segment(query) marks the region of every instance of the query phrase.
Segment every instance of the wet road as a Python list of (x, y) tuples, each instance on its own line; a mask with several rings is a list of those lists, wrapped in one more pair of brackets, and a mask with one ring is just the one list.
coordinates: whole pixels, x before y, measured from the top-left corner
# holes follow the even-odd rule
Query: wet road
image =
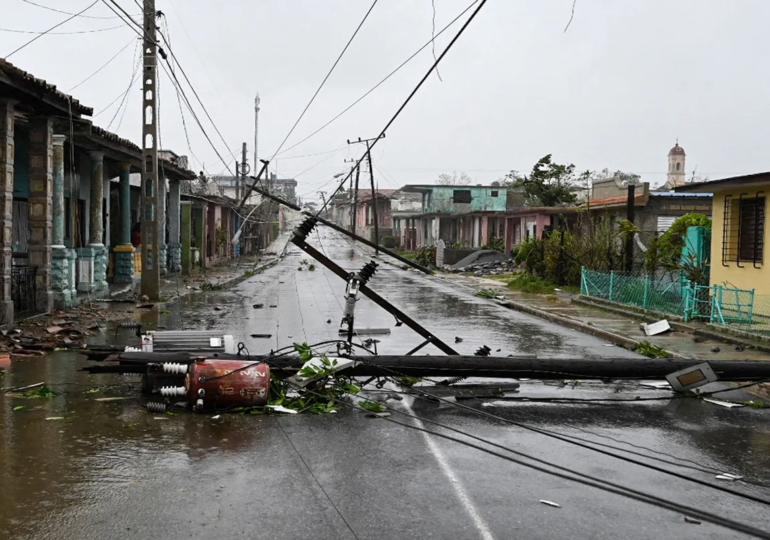
[[(346, 409), (335, 415), (275, 417), (226, 415), (219, 421), (203, 415), (158, 416), (142, 411), (129, 387), (136, 378), (90, 377), (75, 370), (85, 362), (72, 353), (57, 353), (45, 359), (14, 361), (1, 385), (13, 386), (47, 380), (63, 393), (48, 401), (4, 397), (0, 411), (0, 538), (35, 539), (260, 538), (374, 539), (473, 538), (559, 539), (564, 538), (748, 538), (719, 526), (686, 524), (682, 515), (547, 475), (458, 444)], [(623, 455), (715, 483), (714, 473), (696, 471), (685, 466), (743, 475), (753, 482), (770, 485), (770, 433), (767, 410), (727, 409), (697, 400), (678, 400), (572, 405), (527, 402), (473, 404), (476, 408), (536, 427), (615, 446)], [(291, 246), (281, 263), (225, 292), (187, 298), (160, 321), (170, 327), (226, 327), (255, 354), (300, 341), (313, 342), (336, 338), (345, 284), (323, 269), (297, 271), (305, 255)], [(522, 352), (550, 356), (634, 356), (596, 339), (498, 306), (432, 278), (384, 264), (369, 285), (466, 355), (484, 344), (503, 355)], [(527, 454), (684, 504), (710, 510), (765, 530), (770, 529), (770, 507), (533, 433), (450, 405), (407, 400), (388, 405), (426, 419), (426, 423), (393, 415), (393, 419), (432, 429), (427, 420), (437, 421)], [(523, 381), (519, 396), (589, 398), (666, 396), (633, 384), (623, 386), (584, 383), (575, 387)], [(360, 301), (356, 313), (359, 326), (392, 329), (391, 336), (377, 336), (381, 353), (405, 352), (422, 340), (367, 300)], [(357, 270), (369, 259), (344, 239), (322, 229), (310, 240), (347, 269)], [(770, 488), (737, 482), (728, 486), (770, 499)], [(540, 504), (542, 499), (559, 502), (561, 509)], [(95, 401), (110, 396), (130, 398), (122, 401)], [(271, 339), (250, 338), (252, 333), (271, 334)], [(90, 392), (102, 383), (116, 385)], [(648, 457), (626, 454), (629, 449)]]

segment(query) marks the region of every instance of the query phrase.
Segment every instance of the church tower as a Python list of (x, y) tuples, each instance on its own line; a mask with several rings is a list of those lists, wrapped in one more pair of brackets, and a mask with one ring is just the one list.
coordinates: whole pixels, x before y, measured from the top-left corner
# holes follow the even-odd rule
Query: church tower
[(685, 162), (686, 154), (683, 148), (679, 146), (678, 141), (668, 154), (668, 166), (667, 181), (664, 187), (670, 190), (674, 188), (685, 184)]

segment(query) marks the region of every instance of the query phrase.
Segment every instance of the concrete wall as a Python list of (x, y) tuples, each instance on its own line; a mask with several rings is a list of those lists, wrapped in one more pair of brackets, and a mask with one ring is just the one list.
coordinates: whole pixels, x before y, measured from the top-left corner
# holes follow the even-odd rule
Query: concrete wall
[[(758, 264), (759, 268), (755, 268), (753, 264), (749, 262), (741, 263), (741, 269), (736, 261), (722, 262), (722, 253), (724, 218), (724, 198), (730, 194), (735, 202), (743, 192), (747, 197), (753, 197), (757, 192), (764, 191), (766, 197), (764, 215), (765, 213), (764, 236), (765, 242), (770, 236), (770, 223), (767, 218), (768, 214), (767, 199), (770, 194), (770, 184), (752, 186), (748, 188), (718, 191), (714, 193), (713, 206), (713, 219), (711, 254), (711, 277), (710, 281), (711, 285), (728, 283), (732, 286), (744, 289), (755, 289), (756, 294), (770, 294), (770, 264)], [(737, 233), (733, 232), (728, 236), (732, 253), (736, 251)], [(733, 212), (732, 223), (737, 218), (737, 214)], [(764, 259), (767, 259), (767, 252), (765, 247)]]
[[(502, 212), (506, 210), (507, 193), (505, 188), (499, 187), (457, 186), (426, 186), (429, 191), (424, 199), (423, 212), (429, 213), (455, 214), (486, 211), (498, 211)], [(471, 190), (471, 203), (457, 203), (453, 202), (455, 190)], [(498, 196), (492, 196), (495, 192)]]

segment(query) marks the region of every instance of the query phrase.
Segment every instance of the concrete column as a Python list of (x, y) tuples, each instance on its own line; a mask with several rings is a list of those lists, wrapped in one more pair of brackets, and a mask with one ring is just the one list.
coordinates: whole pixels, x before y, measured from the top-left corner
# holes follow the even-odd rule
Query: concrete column
[(115, 260), (114, 283), (132, 283), (135, 269), (134, 266), (134, 255), (135, 249), (131, 242), (131, 218), (130, 163), (121, 163), (120, 172), (119, 194), (120, 204), (120, 234), (119, 243), (114, 249)]
[[(104, 171), (104, 154), (100, 152), (90, 152), (91, 164), (90, 191), (90, 224), (89, 247), (80, 254), (79, 290), (89, 289), (93, 292), (104, 292), (109, 288), (106, 281), (107, 255), (104, 243), (103, 217)], [(85, 284), (90, 277), (90, 285)]]
[(54, 295), (54, 307), (63, 309), (71, 305), (72, 300), (70, 283), (71, 279), (70, 272), (71, 268), (69, 251), (64, 245), (64, 144), (66, 137), (58, 134), (53, 136), (53, 213), (52, 254), (52, 288)]
[(163, 170), (161, 166), (158, 176), (157, 209), (158, 213), (157, 220), (159, 230), (158, 245), (159, 268), (161, 276), (167, 274), (167, 243), (166, 238), (167, 222), (166, 218), (167, 214), (166, 210), (167, 196), (166, 190), (167, 181)]
[(168, 252), (169, 272), (174, 273), (180, 272), (182, 268), (182, 246), (180, 240), (180, 181), (172, 178), (169, 183), (168, 222), (168, 229), (169, 233), (168, 244)]
[(14, 318), (14, 309), (11, 286), (12, 262), (12, 229), (13, 213), (12, 209), (14, 166), (14, 101), (0, 100), (0, 325), (12, 322)]
[(192, 238), (192, 206), (190, 201), (184, 201), (181, 205), (181, 270), (182, 274), (187, 275), (191, 274), (192, 264), (191, 242)]
[(35, 117), (30, 120), (30, 153), (31, 163), (29, 181), (30, 234), (29, 245), (29, 256), (30, 266), (36, 267), (35, 281), (36, 289), (36, 309), (41, 312), (51, 312), (54, 304), (54, 295), (52, 287), (53, 178), (53, 119), (49, 117)]

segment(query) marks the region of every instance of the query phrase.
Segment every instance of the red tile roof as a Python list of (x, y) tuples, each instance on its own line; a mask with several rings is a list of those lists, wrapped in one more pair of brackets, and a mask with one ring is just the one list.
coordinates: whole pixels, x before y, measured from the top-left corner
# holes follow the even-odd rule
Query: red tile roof
[[(618, 204), (623, 204), (627, 202), (628, 197), (625, 195), (621, 195), (619, 196), (609, 197), (605, 198), (593, 199), (589, 201), (588, 205), (593, 206), (608, 206)], [(644, 200), (644, 193), (639, 194), (635, 195), (635, 203), (637, 203)], [(588, 206), (584, 204), (583, 206)]]

